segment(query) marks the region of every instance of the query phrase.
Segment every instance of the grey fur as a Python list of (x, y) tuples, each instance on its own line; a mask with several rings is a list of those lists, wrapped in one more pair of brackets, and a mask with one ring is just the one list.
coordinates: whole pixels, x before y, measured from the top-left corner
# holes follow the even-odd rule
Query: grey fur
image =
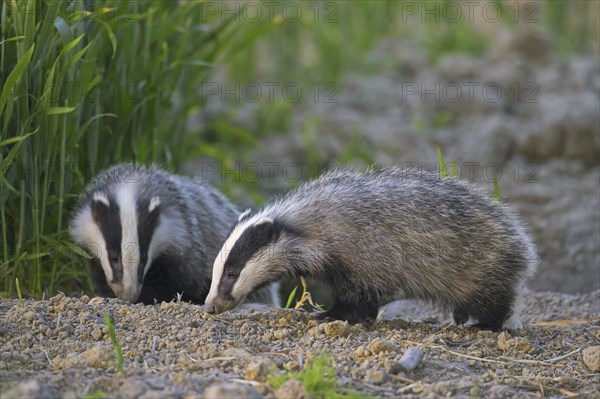
[[(116, 189), (124, 185), (131, 185), (135, 198), (135, 204), (148, 203), (157, 196), (160, 201), (159, 227), (163, 223), (164, 230), (154, 230), (153, 234), (168, 231), (168, 236), (160, 238), (164, 244), (152, 259), (152, 263), (144, 280), (140, 297), (137, 301), (152, 303), (156, 300), (171, 300), (179, 293), (183, 293), (183, 299), (202, 304), (209, 290), (212, 273), (212, 265), (229, 229), (235, 222), (239, 213), (235, 208), (221, 193), (203, 182), (168, 173), (157, 166), (143, 166), (135, 164), (118, 164), (99, 174), (88, 186), (80, 198), (79, 205), (71, 222), (69, 230), (74, 240), (94, 257), (107, 248), (98, 248), (97, 243), (92, 243), (81, 233), (89, 229), (88, 223), (95, 223), (87, 215), (90, 211), (94, 195), (101, 194), (108, 197), (114, 197)], [(97, 257), (90, 262), (90, 273), (97, 293), (104, 296), (114, 296)], [(248, 302), (259, 302), (276, 305), (272, 298), (278, 286), (271, 286), (263, 289), (253, 296), (248, 298)], [(144, 221), (138, 219), (138, 226)]]
[[(507, 208), (473, 186), (457, 179), (441, 177), (428, 172), (389, 167), (364, 171), (345, 170), (328, 173), (271, 203), (240, 225), (241, 230), (271, 220), (276, 232), (272, 241), (253, 255), (244, 267), (253, 267), (252, 285), (257, 285), (289, 275), (316, 277), (331, 286), (336, 303), (324, 316), (352, 321), (375, 319), (378, 306), (395, 299), (408, 298), (429, 301), (453, 312), (457, 324), (464, 324), (470, 316), (479, 321), (480, 327), (497, 330), (503, 326), (519, 328), (520, 295), (534, 273), (538, 262), (535, 246), (514, 214)], [(214, 304), (225, 303), (219, 298), (212, 301), (214, 282), (209, 297)]]

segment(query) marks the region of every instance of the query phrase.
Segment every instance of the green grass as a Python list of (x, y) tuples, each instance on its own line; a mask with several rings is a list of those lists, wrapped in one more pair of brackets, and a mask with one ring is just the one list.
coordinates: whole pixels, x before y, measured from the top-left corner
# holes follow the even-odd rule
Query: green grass
[[(10, 0), (0, 3), (0, 74), (3, 78), (0, 100), (0, 277), (0, 296), (15, 295), (15, 277), (20, 279), (24, 293), (32, 297), (41, 297), (44, 292), (54, 296), (58, 288), (67, 293), (76, 293), (90, 288), (84, 264), (85, 254), (72, 244), (66, 232), (67, 223), (78, 194), (97, 171), (117, 162), (134, 161), (144, 163), (157, 162), (172, 170), (178, 170), (189, 157), (204, 155), (210, 152), (186, 126), (188, 117), (204, 105), (199, 89), (219, 63), (269, 29), (273, 23), (246, 23), (234, 13), (222, 18), (219, 13), (207, 14), (202, 2), (165, 0), (132, 2), (123, 0), (73, 1)], [(220, 132), (225, 138), (236, 133)]]
[(285, 308), (291, 308), (292, 306), (293, 300), (295, 299), (298, 286), (295, 286), (290, 293), (287, 299), (286, 303)]
[(112, 323), (109, 315), (105, 313), (104, 316), (105, 323), (109, 331), (109, 334), (113, 348), (115, 357), (115, 366), (120, 374), (123, 375), (125, 374), (124, 365), (124, 361), (121, 348), (117, 338), (115, 329)]
[(272, 389), (277, 389), (288, 380), (293, 379), (300, 381), (311, 395), (316, 398), (368, 398), (364, 394), (341, 387), (338, 385), (336, 377), (336, 370), (332, 360), (328, 357), (322, 356), (315, 356), (310, 363), (302, 371), (280, 375), (269, 375), (268, 382)]
[(105, 392), (98, 390), (99, 391), (94, 391), (80, 397), (82, 398), (79, 399), (100, 399), (107, 398), (108, 396)]
[(18, 298), (19, 302), (22, 307), (24, 306), (24, 303), (22, 297), (20, 286), (18, 278), (15, 278), (15, 284)]

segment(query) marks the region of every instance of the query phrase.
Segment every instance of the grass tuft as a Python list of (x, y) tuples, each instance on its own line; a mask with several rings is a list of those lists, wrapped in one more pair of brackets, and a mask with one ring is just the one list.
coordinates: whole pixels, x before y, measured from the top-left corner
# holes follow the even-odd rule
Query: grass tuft
[[(323, 306), (314, 302), (311, 294), (308, 290), (308, 286), (304, 277), (300, 277), (300, 281), (302, 286), (302, 293), (300, 298), (294, 306), (294, 309), (299, 309), (303, 308), (307, 304), (320, 311), (324, 311)], [(297, 285), (291, 292), (287, 300), (285, 308), (292, 308), (292, 303), (296, 296), (297, 289)]]
[(277, 389), (287, 381), (293, 379), (300, 381), (311, 395), (316, 398), (364, 398), (368, 397), (363, 394), (340, 387), (337, 382), (336, 375), (336, 369), (331, 358), (320, 356), (314, 356), (311, 363), (302, 370), (298, 372), (275, 376), (271, 375), (268, 378), (268, 383), (273, 389)]
[(298, 286), (295, 286), (289, 295), (286, 303), (285, 308), (291, 308), (292, 303), (295, 298)]
[(23, 307), (24, 307), (24, 303), (22, 297), (19, 281), (19, 279), (17, 278), (15, 278), (15, 284), (19, 301), (20, 305)]
[(158, 163), (172, 170), (178, 170), (190, 156), (206, 156), (210, 149), (194, 152), (199, 141), (187, 125), (188, 117), (204, 105), (202, 89), (216, 66), (241, 45), (249, 45), (256, 35), (271, 27), (268, 22), (249, 23), (236, 12), (223, 17), (220, 13), (208, 13), (202, 1), (155, 1), (105, 0), (64, 2), (23, 0), (0, 2), (0, 88), (0, 291), (9, 296), (15, 295), (15, 278), (19, 277), (23, 294), (35, 298), (47, 294), (54, 295), (57, 288), (69, 294), (92, 289), (86, 276), (85, 259), (73, 247), (66, 232), (67, 223), (79, 193), (97, 172), (117, 162)]
[(493, 197), (494, 201), (499, 202), (500, 202), (501, 199), (499, 186), (496, 174), (493, 178), (493, 188), (494, 186)]
[(117, 338), (115, 329), (112, 323), (109, 315), (105, 313), (104, 318), (106, 325), (109, 331), (109, 335), (111, 340), (114, 351), (115, 357), (115, 366), (120, 374), (123, 375), (125, 374), (124, 367), (124, 362), (121, 347), (119, 343)]

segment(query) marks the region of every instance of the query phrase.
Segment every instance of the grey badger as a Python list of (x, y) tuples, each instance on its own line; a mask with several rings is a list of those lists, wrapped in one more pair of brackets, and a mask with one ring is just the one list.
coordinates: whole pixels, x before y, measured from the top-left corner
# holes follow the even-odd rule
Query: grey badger
[(320, 279), (331, 288), (334, 299), (332, 308), (318, 316), (355, 322), (372, 321), (376, 318), (379, 305), (400, 298), (418, 299), (431, 302), (452, 313), (457, 324), (464, 324), (472, 317), (481, 329), (521, 328), (519, 316), (523, 290), (535, 271), (538, 261), (536, 248), (517, 218), (510, 210), (473, 186), (455, 178), (394, 166), (363, 171), (345, 170), (330, 172), (301, 186), (255, 213), (243, 212), (215, 260), (211, 288), (206, 301), (207, 312), (218, 313), (231, 309), (256, 289), (287, 276), (306, 276)]
[[(115, 295), (122, 300), (147, 304), (173, 300), (179, 294), (181, 299), (203, 305), (211, 283), (211, 267), (218, 251), (227, 236), (227, 228), (234, 223), (239, 213), (223, 195), (210, 186), (201, 182), (168, 173), (156, 166), (145, 166), (134, 164), (118, 164), (99, 174), (87, 187), (80, 197), (78, 208), (68, 228), (73, 239), (92, 256), (89, 267), (89, 272), (97, 295), (110, 297)], [(277, 284), (267, 287), (248, 298), (248, 302), (259, 302), (279, 306)]]

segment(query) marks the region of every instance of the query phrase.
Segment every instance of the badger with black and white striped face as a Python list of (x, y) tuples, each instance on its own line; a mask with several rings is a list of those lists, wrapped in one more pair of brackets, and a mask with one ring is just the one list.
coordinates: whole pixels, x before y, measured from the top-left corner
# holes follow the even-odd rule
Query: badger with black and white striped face
[[(179, 294), (185, 300), (203, 304), (211, 283), (211, 266), (227, 234), (227, 230), (235, 221), (239, 213), (225, 197), (213, 188), (204, 183), (168, 173), (155, 166), (148, 167), (132, 164), (119, 164), (101, 173), (90, 183), (80, 199), (80, 204), (69, 226), (70, 235), (93, 257), (90, 263), (90, 274), (97, 294), (104, 296), (116, 296), (122, 300), (149, 304), (162, 301), (171, 301)], [(277, 305), (276, 287), (268, 287), (247, 300)]]
[(247, 212), (243, 213), (215, 259), (211, 289), (206, 300), (208, 311), (218, 313), (231, 309), (257, 289), (287, 276), (305, 276), (320, 279), (331, 288), (335, 302), (332, 308), (320, 316), (354, 322), (375, 320), (379, 306), (394, 299), (409, 298), (432, 302), (453, 313), (456, 324), (465, 324), (471, 317), (482, 328), (497, 330), (503, 327), (516, 328), (520, 326), (519, 313), (523, 289), (534, 273), (538, 262), (535, 247), (516, 217), (506, 208), (472, 186), (453, 178), (442, 178), (433, 174), (396, 168), (360, 172), (347, 170), (329, 173), (300, 187), (254, 214)]

